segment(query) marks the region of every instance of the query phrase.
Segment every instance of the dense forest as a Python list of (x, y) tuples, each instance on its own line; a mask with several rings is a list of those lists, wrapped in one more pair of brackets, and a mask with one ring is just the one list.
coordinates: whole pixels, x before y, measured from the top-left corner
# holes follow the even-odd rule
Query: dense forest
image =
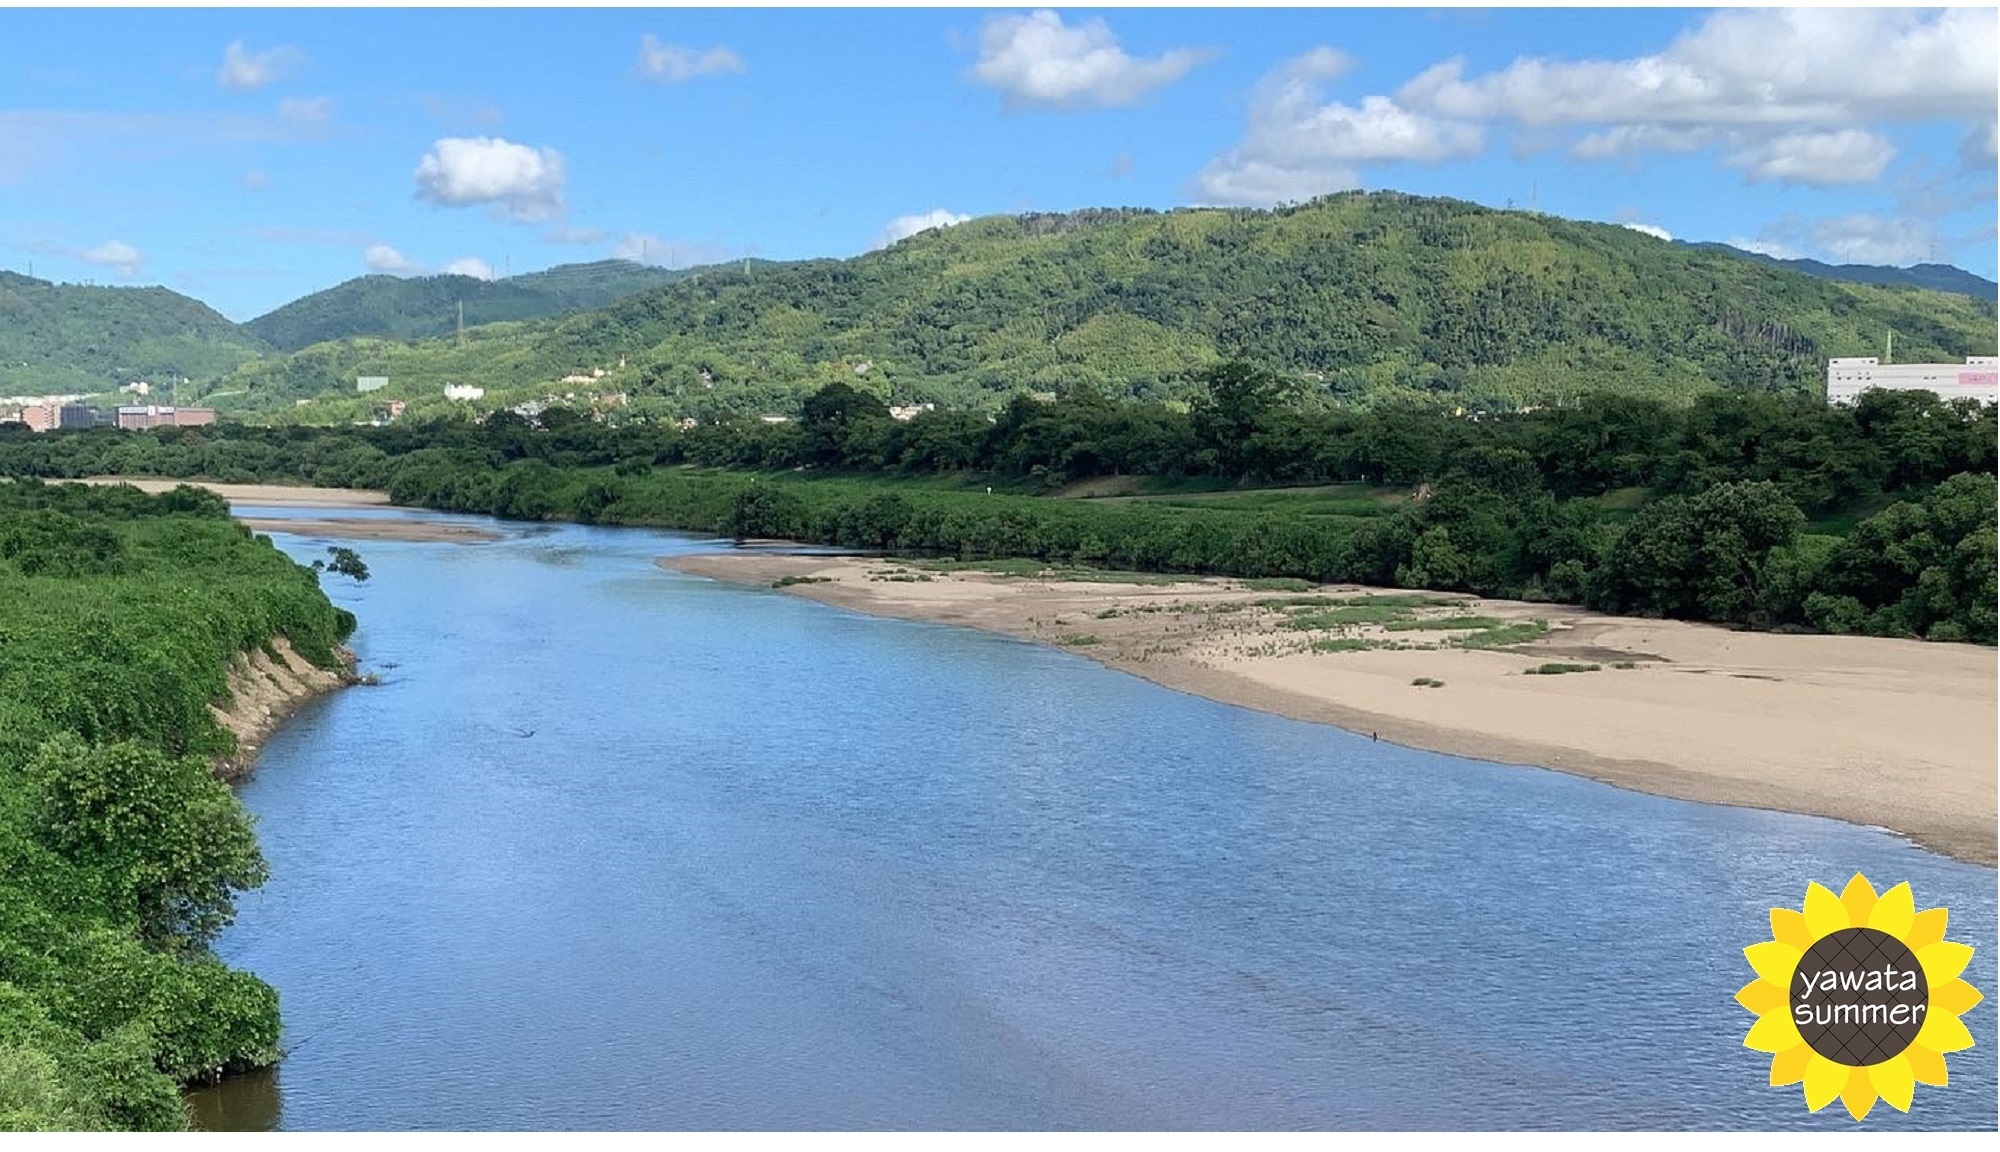
[(207, 383), (267, 351), (263, 342), (200, 302), (164, 288), (111, 287), (57, 284), (0, 270), (0, 395), (107, 392), (137, 379), (163, 385), (184, 379)]
[(181, 1129), (187, 1122), (179, 1085), (277, 1059), (280, 1022), (273, 988), (216, 960), (207, 945), (232, 918), (234, 893), (260, 884), (266, 871), (247, 816), (211, 764), (234, 749), (232, 737), (210, 716), (210, 703), (224, 699), (230, 658), (285, 635), (305, 658), (331, 667), (355, 620), (326, 600), (314, 575), (232, 521), (219, 497), (191, 487), (154, 497), (127, 487), (50, 486), (25, 480), (0, 483), (0, 1130)]
[(1296, 404), (1285, 377), (1235, 361), (1210, 369), (1192, 406), (1114, 401), (1085, 388), (1051, 403), (1018, 397), (997, 414), (941, 409), (895, 421), (877, 398), (840, 383), (808, 396), (798, 422), (610, 425), (555, 408), (533, 423), (503, 412), (485, 420), (332, 429), (240, 427), (125, 435), (114, 432), (0, 437), (0, 471), (55, 477), (118, 473), (386, 488), (401, 503), (527, 519), (574, 518), (967, 557), (1023, 556), (1134, 569), (1361, 582), (1581, 603), (1605, 610), (1772, 627), (1995, 642), (1995, 407), (1917, 392), (1872, 392), (1851, 408), (1795, 396), (1715, 392), (1686, 405), (1608, 394), (1557, 409), (1473, 418), (1413, 405), (1325, 411)]
[(629, 295), (677, 281), (689, 272), (653, 267), (626, 260), (608, 260), (585, 264), (564, 265), (539, 272), (488, 281), (462, 275), (407, 277), (375, 275), (354, 279), (288, 303), (243, 325), (246, 330), (280, 351), (294, 351), (315, 343), (364, 337), (392, 340), (415, 340), (444, 337), (458, 331), (461, 304), (466, 326), (560, 316), (604, 306)]
[(1732, 255), (1664, 242), (1625, 228), (1390, 193), (1349, 193), (1276, 210), (1107, 210), (984, 218), (929, 232), (857, 258), (721, 268), (563, 320), (520, 325), (470, 341), (332, 343), (247, 365), (224, 385), (236, 404), (272, 410), (351, 385), (355, 374), (386, 374), (399, 397), (435, 396), (445, 382), (541, 391), (565, 375), (600, 368), (649, 415), (703, 418), (794, 410), (808, 392), (842, 381), (892, 402), (994, 408), (1017, 392), (1093, 387), (1119, 399), (1191, 395), (1194, 372), (1232, 358), (1285, 374), (1328, 405), (1413, 402), (1490, 411), (1566, 402), (1589, 390), (1685, 399), (1714, 389), (1802, 393), (1820, 388), (1826, 357), (1875, 353), (1893, 328), (1900, 357), (1915, 361), (1994, 352), (1995, 301), (1816, 279)]

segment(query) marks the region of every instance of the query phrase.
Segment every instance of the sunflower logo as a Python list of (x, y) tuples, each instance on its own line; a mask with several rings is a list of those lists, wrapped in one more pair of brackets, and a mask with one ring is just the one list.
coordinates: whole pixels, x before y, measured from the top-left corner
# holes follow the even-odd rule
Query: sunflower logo
[(1948, 1082), (1944, 1054), (1972, 1047), (1974, 1042), (1959, 1016), (1981, 1001), (1981, 994), (1959, 977), (1975, 951), (1968, 945), (1944, 940), (1949, 912), (1942, 907), (1917, 912), (1907, 882), (1878, 895), (1864, 876), (1856, 873), (1839, 896), (1817, 883), (1809, 884), (1802, 909), (1774, 908), (1769, 915), (1773, 939), (1744, 949), (1757, 978), (1735, 995), (1742, 1007), (1759, 1016), (1743, 1042), (1747, 1048), (1772, 1054), (1769, 1081), (1774, 1087), (1802, 1082), (1807, 1107), (1816, 1113), (1838, 1097), (1856, 1122), (1866, 1117), (1878, 1097), (1901, 1112), (1910, 1109), (1916, 1082), (1942, 1087)]

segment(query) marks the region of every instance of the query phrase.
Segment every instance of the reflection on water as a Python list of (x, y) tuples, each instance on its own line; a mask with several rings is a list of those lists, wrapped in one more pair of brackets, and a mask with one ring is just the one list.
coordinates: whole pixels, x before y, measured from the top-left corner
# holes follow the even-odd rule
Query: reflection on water
[[(367, 542), (368, 585), (328, 584), (362, 620), (361, 663), (395, 675), (310, 706), (270, 742), (244, 791), (273, 869), (220, 948), (281, 989), (289, 1054), (280, 1071), (195, 1094), (205, 1126), (320, 1129), (1852, 1127), (1839, 1109), (1809, 1117), (1795, 1089), (1770, 1089), (1733, 994), (1750, 976), (1741, 948), (1765, 938), (1767, 908), (1860, 870), (1952, 908), (1952, 936), (1981, 945), (1968, 978), (1993, 989), (1994, 875), (1831, 821), (1663, 801), (1556, 774), (1421, 753), (1167, 691), (1066, 654), (971, 632), (861, 617), (760, 590), (735, 589), (656, 570), (653, 555), (709, 545), (642, 530), (501, 527), (510, 539), (480, 546)], [(1992, 1010), (1967, 1019), (1980, 1047), (1953, 1059), (1950, 1089), (1920, 1087), (1913, 1116), (1875, 1112), (1869, 1127), (1995, 1126)]]

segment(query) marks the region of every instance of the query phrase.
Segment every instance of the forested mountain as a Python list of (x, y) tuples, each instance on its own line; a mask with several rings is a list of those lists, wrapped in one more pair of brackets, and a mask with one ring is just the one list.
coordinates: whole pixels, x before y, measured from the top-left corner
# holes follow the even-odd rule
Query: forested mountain
[(1496, 409), (1554, 402), (1599, 389), (1682, 398), (1717, 387), (1786, 392), (1820, 387), (1826, 356), (1870, 354), (1893, 327), (1902, 359), (1952, 359), (1995, 351), (1995, 302), (1933, 292), (1832, 282), (1603, 225), (1391, 193), (1349, 193), (1279, 210), (1102, 210), (986, 218), (920, 235), (853, 259), (725, 267), (573, 317), (482, 332), (477, 340), (326, 345), (244, 369), (228, 386), (273, 409), (374, 372), (426, 395), (448, 380), (527, 390), (596, 366), (610, 370), (606, 385), (688, 416), (790, 408), (808, 391), (837, 378), (893, 400), (989, 405), (1014, 392), (1093, 386), (1113, 395), (1178, 395), (1192, 371), (1228, 358), (1276, 369), (1325, 400), (1372, 403), (1395, 397)]
[(1696, 243), (1687, 246), (1727, 252), (1743, 258), (1823, 278), (1854, 283), (1921, 288), (1969, 296), (1990, 302), (2000, 295), (2000, 284), (1951, 265), (1922, 263), (1907, 267), (1855, 264), (1834, 265), (1811, 259), (1782, 259), (1720, 243)]
[(584, 264), (563, 265), (540, 272), (490, 281), (460, 274), (405, 278), (387, 275), (364, 276), (298, 299), (243, 325), (277, 349), (291, 351), (321, 342), (360, 337), (412, 340), (450, 335), (459, 327), (461, 303), (466, 326), (552, 317), (606, 305), (624, 296), (674, 282), (688, 273), (621, 260), (607, 260)]
[(199, 301), (161, 287), (112, 287), (59, 284), (0, 270), (0, 395), (103, 392), (138, 379), (161, 384), (183, 378), (200, 381), (218, 377), (266, 350), (261, 341)]

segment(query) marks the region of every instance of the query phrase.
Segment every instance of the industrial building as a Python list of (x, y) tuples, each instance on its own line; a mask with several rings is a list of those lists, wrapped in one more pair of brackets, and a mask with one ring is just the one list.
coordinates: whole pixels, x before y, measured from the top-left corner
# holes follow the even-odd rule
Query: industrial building
[(1894, 390), (1928, 390), (1947, 400), (1964, 397), (2000, 404), (2000, 357), (1967, 357), (1964, 364), (1884, 364), (1876, 357), (1833, 358), (1828, 361), (1826, 391), (1828, 403), (1850, 404), (1864, 391), (1875, 388)]
[(215, 416), (214, 409), (149, 405), (145, 406), (120, 406), (116, 413), (116, 426), (122, 429), (137, 430), (165, 427), (194, 427), (214, 424)]

